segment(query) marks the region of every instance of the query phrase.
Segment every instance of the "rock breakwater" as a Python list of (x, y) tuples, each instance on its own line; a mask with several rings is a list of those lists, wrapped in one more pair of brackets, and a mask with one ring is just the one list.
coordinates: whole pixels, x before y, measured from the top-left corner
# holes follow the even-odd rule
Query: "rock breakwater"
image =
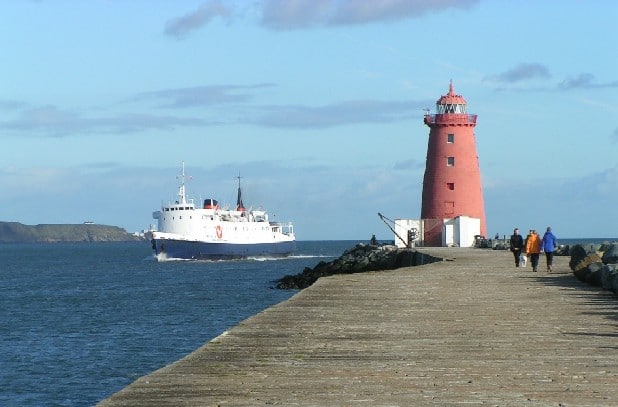
[(302, 273), (295, 275), (287, 275), (277, 281), (276, 287), (280, 289), (302, 289), (310, 286), (321, 277), (337, 274), (348, 274), (365, 272), (369, 271), (390, 270), (442, 261), (444, 259), (419, 252), (414, 249), (402, 249), (392, 245), (370, 245), (359, 243), (354, 247), (345, 251), (339, 258), (329, 262), (320, 261), (314, 268), (305, 268)]
[(584, 282), (613, 292), (618, 295), (618, 243), (615, 242), (611, 243), (605, 243), (597, 247), (593, 246), (586, 248), (581, 245), (576, 245), (572, 247), (570, 251), (571, 257), (569, 265), (576, 278)]

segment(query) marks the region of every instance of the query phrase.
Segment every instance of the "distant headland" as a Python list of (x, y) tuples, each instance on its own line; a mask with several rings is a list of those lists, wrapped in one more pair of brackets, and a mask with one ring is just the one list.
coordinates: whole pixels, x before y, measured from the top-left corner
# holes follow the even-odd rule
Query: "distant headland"
[(136, 241), (143, 240), (143, 237), (128, 233), (125, 229), (115, 226), (95, 224), (91, 222), (86, 222), (82, 224), (50, 224), (26, 225), (16, 222), (6, 222), (0, 221), (0, 243), (48, 243), (71, 242), (107, 242)]

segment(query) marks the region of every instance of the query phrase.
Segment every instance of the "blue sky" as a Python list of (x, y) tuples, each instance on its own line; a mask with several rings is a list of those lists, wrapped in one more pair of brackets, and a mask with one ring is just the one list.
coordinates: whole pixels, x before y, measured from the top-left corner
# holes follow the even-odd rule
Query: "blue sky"
[(448, 91), (449, 80), (468, 103), (468, 112), (479, 115), (475, 132), (483, 182), (488, 234), (509, 234), (514, 227), (543, 229), (550, 224), (559, 237), (618, 237), (618, 66), (618, 2), (561, 0), (532, 1), (448, 0), (299, 0), (213, 1), (157, 0), (15, 1), (0, 2), (0, 139), (0, 220), (29, 224), (94, 222), (121, 226), (132, 232), (147, 228), (162, 202), (175, 198), (178, 173), (183, 160), (191, 180), (186, 188), (195, 199), (211, 197), (233, 204), (238, 174), (243, 177), (245, 205), (264, 206), (277, 220), (294, 222), (298, 240), (353, 239), (394, 238), (377, 213), (393, 218), (419, 218), (428, 129), (422, 122), (425, 107), (434, 112), (437, 99)]

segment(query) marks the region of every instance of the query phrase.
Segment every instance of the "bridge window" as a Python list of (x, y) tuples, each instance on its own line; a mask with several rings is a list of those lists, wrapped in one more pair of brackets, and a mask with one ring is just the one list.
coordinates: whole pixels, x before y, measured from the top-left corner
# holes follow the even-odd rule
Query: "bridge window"
[(454, 190), (454, 183), (447, 183), (446, 186), (447, 184), (447, 189), (450, 190)]
[(454, 134), (450, 133), (452, 134), (447, 134), (447, 143), (454, 143)]
[(454, 166), (455, 164), (455, 157), (447, 157), (447, 166)]

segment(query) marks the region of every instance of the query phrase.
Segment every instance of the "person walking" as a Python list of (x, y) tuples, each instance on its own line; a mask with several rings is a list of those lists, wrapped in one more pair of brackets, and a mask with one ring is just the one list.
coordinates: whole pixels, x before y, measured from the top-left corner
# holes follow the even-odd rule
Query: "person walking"
[(552, 232), (551, 227), (548, 226), (545, 232), (541, 241), (541, 252), (545, 253), (547, 268), (547, 272), (550, 273), (552, 272), (553, 259), (554, 251), (557, 246), (556, 236)]
[(524, 247), (523, 237), (519, 233), (519, 229), (515, 228), (511, 236), (510, 241), (510, 249), (514, 256), (515, 263), (516, 267), (519, 267), (520, 256)]
[(526, 253), (530, 258), (533, 270), (533, 272), (537, 272), (538, 270), (539, 257), (541, 248), (541, 240), (537, 232), (533, 229), (526, 239), (525, 248)]

